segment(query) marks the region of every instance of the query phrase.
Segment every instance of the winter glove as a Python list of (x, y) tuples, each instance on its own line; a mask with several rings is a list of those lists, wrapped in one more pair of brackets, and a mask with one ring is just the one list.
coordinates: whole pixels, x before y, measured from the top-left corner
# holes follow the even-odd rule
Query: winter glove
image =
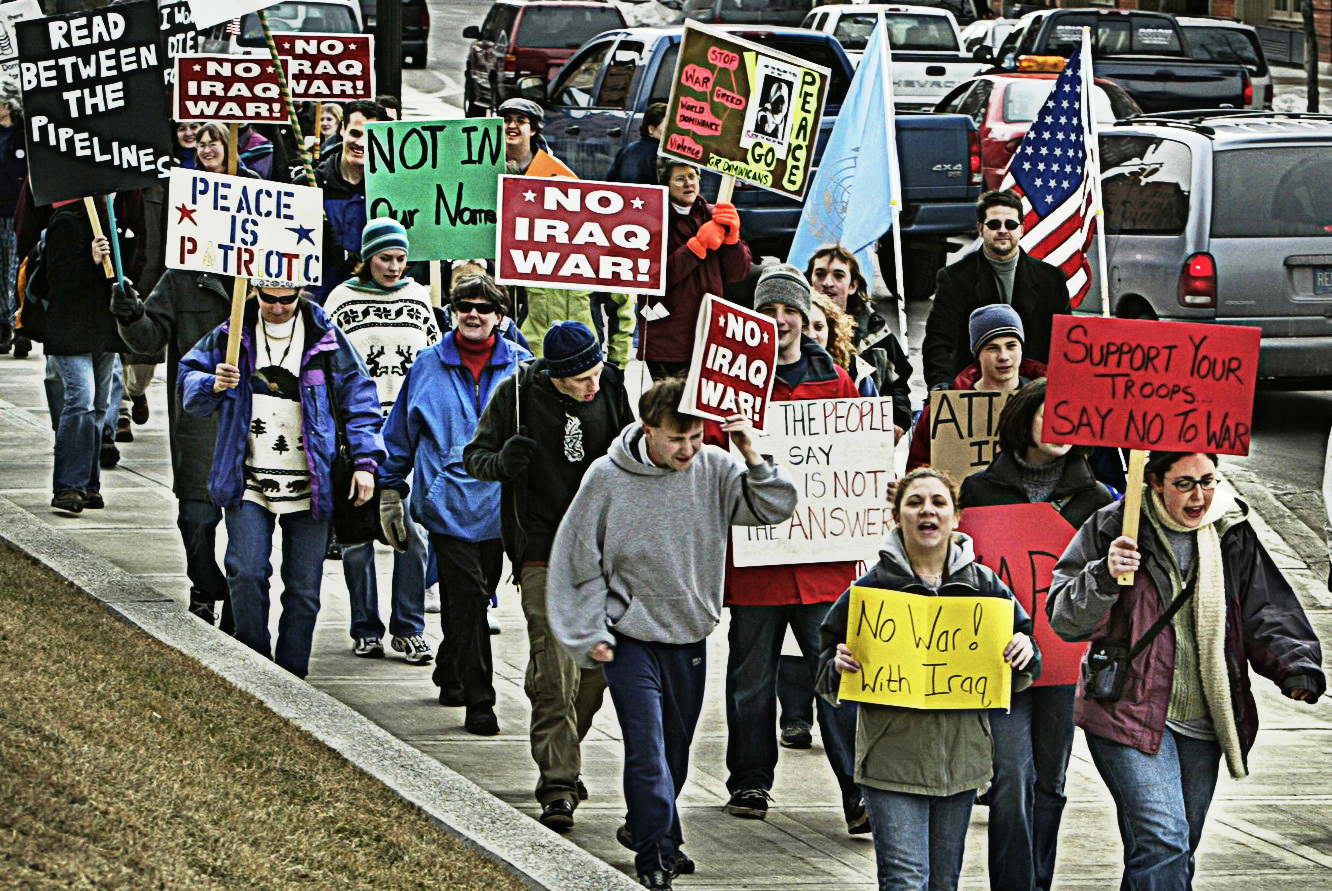
[(408, 550), (409, 542), (404, 509), (400, 493), (393, 489), (383, 488), (380, 494), (379, 512), (381, 528), (388, 544), (400, 553)]
[(112, 294), (109, 307), (111, 313), (118, 320), (127, 324), (138, 320), (144, 313), (144, 305), (137, 292), (126, 278), (119, 283), (112, 284)]
[(526, 435), (527, 427), (520, 427), (518, 433), (508, 439), (504, 444), (499, 454), (499, 470), (503, 478), (512, 480), (527, 469), (533, 456), (538, 448), (538, 443)]
[(722, 245), (727, 231), (715, 220), (709, 220), (701, 226), (695, 236), (689, 239), (686, 246), (701, 259), (705, 258), (708, 251), (715, 251)]
[(717, 203), (712, 210), (712, 218), (726, 230), (724, 244), (733, 245), (738, 243), (740, 239), (740, 220), (738, 212), (734, 205), (730, 203)]

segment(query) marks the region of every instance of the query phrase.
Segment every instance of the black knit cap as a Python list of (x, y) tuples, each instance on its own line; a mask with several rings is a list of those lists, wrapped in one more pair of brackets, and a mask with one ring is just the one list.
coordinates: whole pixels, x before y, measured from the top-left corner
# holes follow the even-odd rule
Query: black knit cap
[(543, 355), (547, 362), (547, 371), (552, 378), (565, 378), (577, 376), (591, 369), (604, 360), (601, 347), (594, 334), (585, 324), (575, 321), (560, 321), (551, 326), (543, 339)]

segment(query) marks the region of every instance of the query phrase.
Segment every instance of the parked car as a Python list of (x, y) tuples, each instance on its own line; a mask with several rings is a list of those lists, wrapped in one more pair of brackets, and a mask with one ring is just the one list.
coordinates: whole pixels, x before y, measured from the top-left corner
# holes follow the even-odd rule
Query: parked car
[[(969, 115), (976, 123), (980, 138), (982, 174), (986, 190), (998, 188), (1005, 176), (1012, 157), (1047, 98), (1058, 77), (1055, 73), (1014, 73), (987, 73), (961, 84), (935, 106), (934, 111)], [(1111, 81), (1098, 78), (1095, 83), (1092, 103), (1096, 122), (1102, 126), (1141, 113), (1141, 109), (1123, 89)]]
[(1162, 112), (1189, 109), (1241, 109), (1254, 106), (1254, 85), (1246, 66), (1234, 63), (1206, 62), (1190, 59), (1181, 28), (1170, 14), (1113, 9), (1058, 9), (1033, 12), (1023, 16), (1002, 44), (996, 66), (1004, 70), (1059, 70), (1081, 43), (1083, 27), (1091, 29), (1094, 74), (1118, 82), (1146, 112)]
[[(909, 4), (914, 7), (943, 9), (951, 12), (960, 27), (991, 15), (986, 0), (918, 0)], [(815, 0), (813, 5), (815, 9), (828, 5), (835, 5), (839, 0)]]
[[(650, 103), (669, 100), (683, 31), (681, 27), (628, 29), (602, 34), (580, 49), (546, 90), (538, 81), (524, 95), (546, 106), (544, 134), (555, 153), (582, 178), (603, 179), (618, 149), (637, 138), (639, 125)], [(973, 122), (961, 115), (903, 115), (897, 117), (903, 199), (902, 230), (910, 251), (924, 264), (942, 263), (944, 237), (975, 230), (974, 204), (979, 192), (979, 147)], [(842, 47), (831, 35), (792, 28), (723, 26), (723, 31), (829, 68), (832, 73), (821, 129), (813, 156), (817, 165), (854, 72)], [(741, 214), (742, 234), (757, 254), (786, 255), (802, 210), (800, 203), (762, 188), (737, 183), (733, 200)], [(710, 199), (716, 194), (717, 178), (707, 176), (703, 191)], [(933, 268), (918, 276), (932, 283)]]
[(980, 57), (988, 61), (995, 59), (1001, 45), (1016, 23), (1016, 19), (1004, 18), (996, 19), (979, 19), (963, 27), (961, 33), (964, 51), (974, 55), (977, 50), (983, 48), (989, 52)]
[(1253, 84), (1254, 104), (1264, 110), (1271, 110), (1274, 96), (1273, 82), (1262, 45), (1255, 28), (1245, 23), (1207, 17), (1175, 16), (1184, 34), (1190, 58), (1208, 62), (1222, 62), (1242, 64), (1248, 69)]
[(858, 4), (824, 6), (810, 12), (801, 27), (830, 34), (837, 38), (854, 64), (858, 65), (874, 28), (882, 21), (887, 26), (892, 54), (895, 107), (900, 110), (928, 110), (957, 85), (985, 68), (972, 55), (963, 51), (960, 33), (951, 13), (946, 10), (911, 6)]
[[(357, 0), (285, 0), (267, 7), (266, 11), (270, 29), (275, 32), (296, 32), (346, 34), (364, 33)], [(255, 12), (240, 15), (239, 30), (234, 34), (229, 32), (230, 19), (204, 30), (201, 52), (208, 54), (267, 54), (267, 46), (262, 27)]]
[[(425, 68), (427, 64), (428, 41), (431, 22), (428, 8), (424, 0), (402, 0), (402, 38), (403, 66), (411, 68)], [(367, 33), (375, 33), (377, 22), (377, 12), (378, 0), (359, 0), (364, 27)]]
[(461, 35), (473, 41), (468, 51), (464, 74), (464, 112), (468, 117), (483, 116), (506, 100), (518, 95), (517, 83), (521, 78), (536, 77), (546, 81), (566, 62), (578, 47), (597, 34), (626, 26), (625, 19), (619, 9), (608, 3), (591, 0), (501, 0), (492, 5), (481, 26), (466, 26)]
[(684, 0), (681, 8), (685, 18), (705, 23), (724, 24), (798, 25), (811, 8), (811, 0)]
[[(1325, 387), (1332, 376), (1332, 193), (1332, 115), (1259, 112), (1214, 113), (1142, 116), (1107, 128), (1100, 136), (1110, 309), (1117, 316), (1261, 327), (1260, 376), (1294, 382), (1313, 380)], [(1094, 287), (1078, 313), (1100, 314), (1099, 289)]]

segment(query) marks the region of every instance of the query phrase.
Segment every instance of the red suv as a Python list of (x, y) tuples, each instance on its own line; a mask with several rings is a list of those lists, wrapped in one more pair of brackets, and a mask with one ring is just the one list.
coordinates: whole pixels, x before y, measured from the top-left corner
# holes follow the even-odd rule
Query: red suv
[(481, 26), (467, 26), (461, 36), (474, 40), (469, 50), (464, 73), (464, 112), (469, 117), (483, 116), (506, 100), (518, 96), (517, 83), (520, 78), (536, 76), (548, 82), (580, 46), (602, 32), (625, 27), (627, 23), (620, 11), (609, 3), (590, 0), (502, 0), (493, 5)]

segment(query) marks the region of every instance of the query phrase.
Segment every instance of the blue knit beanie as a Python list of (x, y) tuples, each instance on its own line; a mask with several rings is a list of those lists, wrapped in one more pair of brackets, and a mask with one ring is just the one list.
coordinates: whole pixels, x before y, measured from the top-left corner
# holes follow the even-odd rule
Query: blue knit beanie
[(1016, 337), (1021, 343), (1025, 341), (1023, 324), (1021, 318), (1011, 306), (1004, 304), (993, 304), (974, 309), (969, 318), (970, 345), (973, 356), (978, 355), (985, 344), (997, 337), (1006, 335)]
[(398, 249), (408, 251), (409, 243), (406, 231), (402, 225), (390, 217), (380, 217), (368, 221), (363, 230), (360, 256), (367, 261), (377, 254), (387, 250)]
[(577, 376), (591, 369), (604, 360), (601, 347), (594, 334), (585, 324), (575, 321), (560, 321), (553, 324), (545, 335), (543, 342), (543, 355), (547, 363), (547, 370), (551, 378), (565, 378)]

